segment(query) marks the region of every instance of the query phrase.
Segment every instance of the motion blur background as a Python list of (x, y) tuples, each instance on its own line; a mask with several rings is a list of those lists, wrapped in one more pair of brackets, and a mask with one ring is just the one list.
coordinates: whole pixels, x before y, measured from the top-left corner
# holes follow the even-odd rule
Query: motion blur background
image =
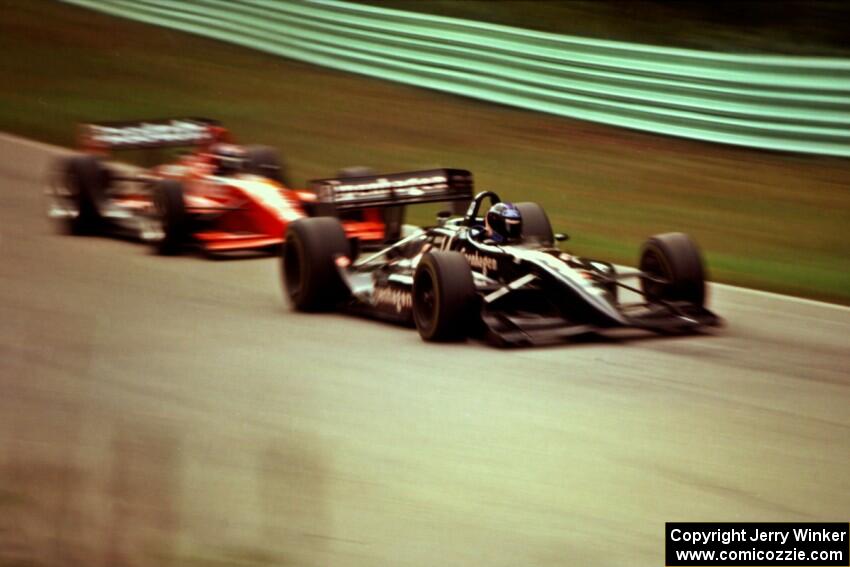
[[(433, 348), (405, 332), (333, 316), (311, 319), (286, 312), (271, 259), (229, 263), (155, 258), (129, 243), (61, 238), (44, 222), (40, 191), (46, 170), (58, 150), (2, 139), (0, 246), (0, 565), (458, 565), (661, 564), (663, 520), (846, 520), (849, 507), (847, 417), (848, 323), (843, 311), (810, 310), (787, 317), (763, 300), (726, 297), (727, 336), (625, 346), (616, 343), (498, 354), (473, 344)], [(242, 142), (277, 146), (298, 185), (356, 163), (389, 172), (442, 166), (472, 169), (479, 188), (543, 204), (557, 229), (570, 233), (569, 251), (631, 264), (646, 235), (673, 230), (689, 231), (703, 247), (713, 281), (850, 305), (850, 161), (846, 157), (767, 151), (646, 133), (518, 109), (338, 71), (48, 0), (0, 0), (0, 131), (71, 148), (77, 121), (207, 115), (222, 120)], [(376, 5), (580, 36), (720, 52), (850, 59), (850, 8), (845, 2), (375, 1)], [(425, 224), (434, 212), (428, 209), (412, 218)]]
[[(844, 239), (850, 218), (847, 197), (849, 160), (813, 155), (764, 152), (681, 140), (528, 112), (327, 69), (55, 3), (3, 1), (2, 68), (7, 78), (0, 90), (0, 119), (5, 130), (72, 146), (76, 121), (165, 116), (210, 116), (224, 121), (243, 142), (276, 145), (289, 163), (295, 182), (328, 176), (344, 165), (365, 164), (387, 172), (448, 165), (473, 170), (480, 188), (542, 202), (558, 228), (572, 235), (571, 250), (627, 263), (635, 262), (638, 244), (649, 234), (686, 228), (705, 248), (713, 280), (833, 301), (850, 302), (850, 265)], [(848, 9), (839, 2), (706, 4), (646, 2), (409, 2), (401, 7), (598, 37), (734, 52), (847, 57)], [(430, 221), (433, 211), (413, 220)]]

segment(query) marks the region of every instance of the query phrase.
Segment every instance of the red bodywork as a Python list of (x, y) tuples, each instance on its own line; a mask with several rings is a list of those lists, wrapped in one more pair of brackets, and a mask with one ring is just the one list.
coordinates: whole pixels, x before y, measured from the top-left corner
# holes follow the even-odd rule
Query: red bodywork
[[(290, 189), (275, 181), (261, 176), (242, 173), (226, 177), (216, 176), (209, 154), (200, 151), (183, 157), (177, 164), (158, 166), (150, 173), (159, 178), (172, 178), (183, 182), (186, 212), (204, 221), (193, 235), (204, 248), (214, 251), (261, 248), (282, 244), (288, 223), (308, 215), (306, 210), (317, 198), (311, 191)], [(368, 209), (360, 212), (358, 217), (342, 222), (348, 236), (366, 242), (384, 241), (385, 225), (379, 209)]]
[[(192, 236), (205, 249), (211, 251), (227, 251), (273, 247), (283, 242), (288, 223), (308, 215), (316, 196), (312, 191), (290, 189), (281, 183), (263, 176), (245, 173), (223, 176), (215, 174), (213, 147), (220, 143), (232, 143), (229, 131), (217, 124), (207, 124), (194, 142), (194, 150), (182, 156), (174, 163), (155, 166), (134, 179), (145, 182), (128, 184), (110, 196), (113, 205), (138, 215), (151, 214), (154, 210), (153, 196), (149, 188), (157, 179), (173, 179), (182, 182), (186, 214), (194, 221)], [(347, 235), (366, 243), (379, 243), (384, 241), (386, 234), (386, 224), (380, 209), (365, 209), (345, 214), (342, 220)], [(173, 146), (178, 144), (118, 140), (113, 144), (113, 139), (92, 130), (92, 125), (82, 125), (81, 144), (89, 153), (106, 154), (113, 149), (138, 149)]]

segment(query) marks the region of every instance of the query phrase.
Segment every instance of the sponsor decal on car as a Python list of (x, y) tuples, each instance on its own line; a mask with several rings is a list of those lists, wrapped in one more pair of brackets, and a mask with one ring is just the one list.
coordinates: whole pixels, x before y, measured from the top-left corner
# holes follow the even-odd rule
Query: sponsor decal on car
[(352, 208), (363, 202), (371, 201), (386, 204), (393, 202), (405, 203), (422, 202), (453, 201), (472, 199), (472, 175), (467, 170), (439, 169), (384, 174), (349, 178), (316, 179), (310, 182), (311, 188), (322, 202), (335, 202), (338, 207)]
[(497, 271), (497, 260), (491, 257), (480, 255), (477, 251), (473, 253), (463, 253), (471, 267), (481, 270), (486, 275), (488, 271)]
[(96, 144), (110, 147), (135, 146), (166, 144), (185, 144), (190, 145), (208, 141), (210, 136), (208, 125), (186, 120), (175, 119), (164, 123), (145, 122), (118, 126), (110, 125), (90, 124), (89, 129), (89, 139)]
[(400, 197), (416, 197), (424, 195), (427, 191), (444, 191), (448, 188), (446, 176), (432, 176), (430, 177), (414, 177), (398, 180), (391, 180), (383, 176), (375, 180), (361, 183), (349, 183), (331, 182), (338, 201), (352, 200), (360, 197), (388, 194), (393, 192)]
[(375, 287), (373, 294), (373, 302), (377, 305), (386, 305), (393, 306), (398, 314), (404, 310), (408, 310), (412, 308), (412, 292), (392, 287)]

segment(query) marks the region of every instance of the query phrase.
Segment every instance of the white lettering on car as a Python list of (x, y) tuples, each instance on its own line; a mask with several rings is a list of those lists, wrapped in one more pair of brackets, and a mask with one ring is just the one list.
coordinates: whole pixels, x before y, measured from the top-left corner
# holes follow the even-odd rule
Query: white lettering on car
[(490, 257), (480, 255), (477, 251), (473, 253), (463, 253), (471, 267), (481, 270), (486, 277), (488, 271), (495, 271), (497, 268), (497, 259)]
[(390, 287), (375, 287), (373, 294), (373, 300), (376, 305), (380, 304), (394, 306), (398, 314), (404, 309), (412, 309), (412, 292)]
[(140, 145), (161, 143), (174, 144), (184, 143), (189, 144), (200, 143), (209, 139), (209, 130), (206, 125), (190, 121), (180, 120), (174, 120), (165, 124), (148, 123), (126, 126), (107, 126), (94, 124), (90, 126), (91, 138), (94, 142), (108, 146)]

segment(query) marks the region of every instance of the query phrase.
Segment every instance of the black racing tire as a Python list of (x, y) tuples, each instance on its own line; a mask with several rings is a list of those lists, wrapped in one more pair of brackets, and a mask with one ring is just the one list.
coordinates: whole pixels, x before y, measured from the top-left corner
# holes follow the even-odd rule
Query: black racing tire
[(350, 296), (350, 291), (340, 276), (336, 262), (339, 257), (343, 256), (350, 259), (350, 245), (339, 219), (331, 217), (301, 218), (288, 225), (282, 256), (282, 279), (285, 292), (294, 308), (299, 311), (310, 312), (330, 310), (338, 306)]
[(246, 159), (245, 172), (264, 177), (288, 187), (289, 187), (289, 180), (285, 165), (276, 149), (268, 146), (255, 145), (245, 147), (246, 155)]
[(650, 237), (642, 248), (639, 267), (641, 271), (667, 281), (669, 283), (658, 283), (645, 278), (641, 278), (641, 286), (648, 300), (675, 301), (684, 301), (700, 306), (704, 305), (706, 298), (704, 262), (698, 246), (686, 233), (666, 233)]
[(155, 242), (156, 251), (161, 255), (179, 255), (183, 250), (189, 237), (188, 220), (185, 204), (183, 186), (179, 181), (171, 179), (159, 180), (154, 186), (153, 191), (155, 210), (161, 224), (163, 235), (161, 239)]
[(545, 246), (554, 246), (554, 236), (550, 221), (545, 211), (539, 204), (532, 202), (519, 202), (514, 205), (519, 209), (522, 220), (522, 232), (523, 240), (536, 241)]
[(68, 193), (69, 205), (75, 207), (78, 212), (77, 216), (65, 219), (65, 229), (69, 234), (78, 235), (94, 235), (102, 232), (104, 223), (101, 213), (102, 204), (112, 176), (99, 157), (88, 155), (77, 155), (64, 159), (60, 166), (61, 181)]
[(437, 342), (459, 341), (465, 339), (475, 328), (475, 307), (477, 298), (471, 269), (465, 257), (459, 252), (439, 252), (435, 251), (426, 253), (419, 262), (414, 276), (413, 293), (413, 319), (422, 340)]

